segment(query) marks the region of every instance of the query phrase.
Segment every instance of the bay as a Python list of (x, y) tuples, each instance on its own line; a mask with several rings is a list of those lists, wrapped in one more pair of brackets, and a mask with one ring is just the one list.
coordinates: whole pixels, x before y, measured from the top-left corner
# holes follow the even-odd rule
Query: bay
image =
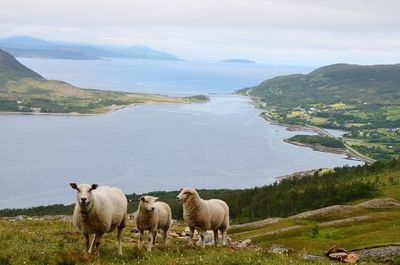
[[(259, 117), (260, 110), (255, 108), (247, 97), (229, 95), (233, 90), (259, 82), (269, 76), (273, 76), (281, 72), (292, 73), (306, 68), (291, 68), (254, 65), (249, 66), (212, 63), (170, 62), (124, 60), (102, 61), (96, 70), (96, 61), (49, 60), (41, 59), (19, 59), (24, 63), (47, 78), (64, 80), (78, 86), (179, 95), (207, 94), (211, 96), (210, 102), (195, 104), (177, 104), (143, 105), (125, 109), (109, 115), (89, 116), (50, 116), (0, 115), (0, 208), (27, 207), (59, 203), (74, 203), (74, 192), (68, 187), (70, 182), (96, 183), (121, 187), (125, 193), (139, 193), (160, 190), (174, 190), (187, 186), (198, 188), (244, 188), (265, 185), (275, 181), (275, 177), (309, 169), (362, 164), (358, 161), (346, 160), (343, 155), (318, 152), (285, 143), (284, 139), (296, 134), (282, 127), (270, 124)], [(188, 64), (179, 70), (175, 63)], [(142, 77), (137, 75), (136, 69), (141, 69)], [(170, 70), (170, 74), (162, 73)]]

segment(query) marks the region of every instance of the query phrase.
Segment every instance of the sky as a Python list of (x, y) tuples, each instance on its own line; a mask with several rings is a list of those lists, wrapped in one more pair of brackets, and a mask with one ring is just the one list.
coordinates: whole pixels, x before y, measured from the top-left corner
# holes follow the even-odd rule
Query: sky
[(19, 35), (27, 35), (50, 40), (104, 44), (127, 46), (138, 44), (169, 52), (187, 60), (220, 60), (230, 58), (243, 58), (269, 64), (291, 64), (320, 65), (340, 62), (366, 64), (400, 63), (400, 1), (396, 0), (0, 0), (0, 38)]

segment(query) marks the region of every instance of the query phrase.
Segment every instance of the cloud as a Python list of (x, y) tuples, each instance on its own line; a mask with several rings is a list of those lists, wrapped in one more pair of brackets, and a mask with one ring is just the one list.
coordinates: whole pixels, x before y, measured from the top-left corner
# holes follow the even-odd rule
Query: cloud
[[(227, 57), (245, 57), (261, 61), (271, 61), (273, 52), (281, 55), (282, 62), (295, 62), (299, 63), (318, 62), (329, 62), (341, 59), (346, 55), (347, 60), (360, 60), (360, 54), (364, 53), (366, 58), (361, 57), (364, 63), (370, 58), (371, 63), (399, 61), (400, 45), (400, 17), (398, 13), (400, 2), (396, 0), (270, 0), (92, 0), (70, 0), (66, 1), (42, 0), (2, 0), (0, 4), (0, 31), (3, 36), (16, 35), (32, 35), (48, 39), (53, 39), (127, 45), (142, 44), (173, 52), (183, 57), (198, 59), (219, 59)], [(310, 58), (305, 62), (305, 54)]]

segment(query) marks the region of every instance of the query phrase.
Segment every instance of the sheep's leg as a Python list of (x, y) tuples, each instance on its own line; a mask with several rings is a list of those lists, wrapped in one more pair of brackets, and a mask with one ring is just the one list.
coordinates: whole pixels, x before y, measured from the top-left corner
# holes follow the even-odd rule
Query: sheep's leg
[(202, 248), (205, 248), (205, 234), (204, 236), (205, 231), (201, 230), (200, 231), (201, 245)]
[(190, 227), (189, 243), (189, 245), (193, 246), (192, 245), (194, 244), (193, 240), (195, 229), (195, 227)]
[(119, 226), (118, 229), (118, 233), (117, 237), (118, 241), (118, 254), (121, 255), (122, 255), (122, 234), (123, 226)]
[(100, 255), (99, 249), (100, 241), (100, 240), (103, 235), (104, 234), (96, 234), (96, 238), (95, 245), (98, 258)]
[(225, 246), (227, 242), (226, 241), (227, 229), (225, 228), (221, 229), (220, 230), (220, 231), (222, 235), (222, 245)]
[(164, 229), (163, 232), (163, 244), (164, 246), (167, 245), (168, 241), (167, 240), (169, 229), (167, 228), (168, 229)]
[(92, 253), (96, 238), (96, 234), (95, 234), (90, 245), (88, 252), (89, 254)]
[(150, 231), (149, 229), (148, 238), (147, 251), (150, 252), (152, 248), (154, 242), (157, 234), (157, 230), (155, 231)]
[(140, 235), (139, 236), (139, 241), (138, 246), (140, 249), (143, 245), (144, 231), (145, 230), (139, 230)]
[(156, 245), (156, 240), (158, 232), (158, 231), (157, 229), (154, 233), (153, 231), (153, 245)]
[(90, 239), (89, 241), (90, 237), (89, 239), (89, 234), (85, 234), (87, 233), (83, 234), (85, 239), (86, 254), (87, 252), (88, 254), (89, 248), (89, 243)]
[(214, 245), (217, 246), (218, 246), (218, 229), (214, 229), (216, 230), (213, 230), (214, 236)]

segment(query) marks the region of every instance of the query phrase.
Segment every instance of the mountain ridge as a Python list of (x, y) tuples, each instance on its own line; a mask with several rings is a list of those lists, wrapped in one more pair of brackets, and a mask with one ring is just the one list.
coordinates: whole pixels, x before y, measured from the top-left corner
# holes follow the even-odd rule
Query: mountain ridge
[(108, 58), (121, 58), (142, 59), (165, 60), (174, 60), (178, 61), (183, 60), (172, 54), (141, 45), (133, 45), (126, 47), (122, 47), (106, 45), (96, 45), (79, 43), (75, 43), (51, 41), (47, 41), (42, 39), (29, 36), (10, 36), (12, 37), (0, 40), (0, 47), (17, 57), (38, 58), (53, 58), (68, 59), (91, 60), (96, 60)]

